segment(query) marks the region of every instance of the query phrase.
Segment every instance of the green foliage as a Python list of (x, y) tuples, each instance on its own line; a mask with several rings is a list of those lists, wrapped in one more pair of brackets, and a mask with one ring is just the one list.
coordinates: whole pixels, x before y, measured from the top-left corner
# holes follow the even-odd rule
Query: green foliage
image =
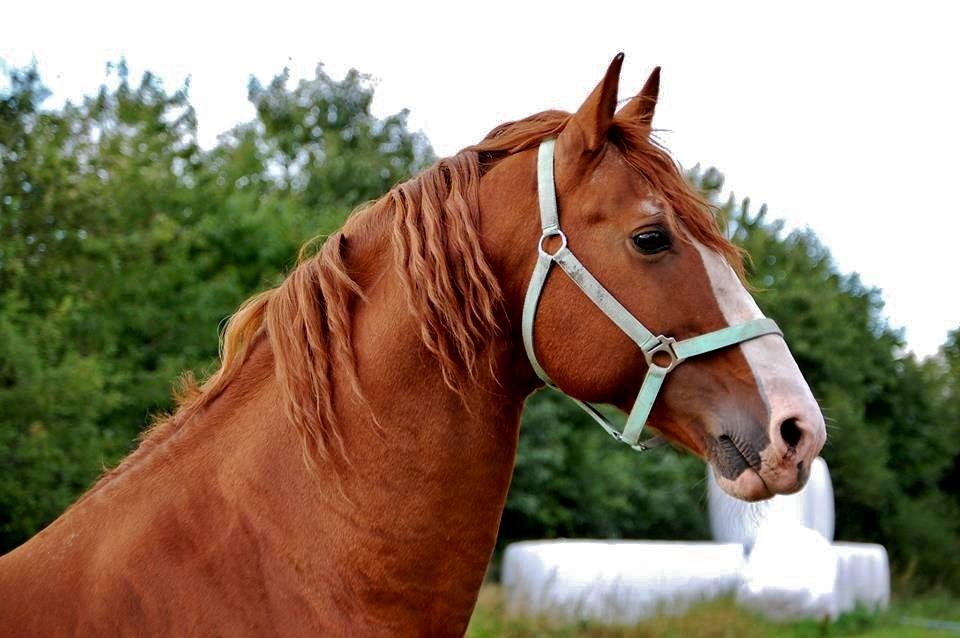
[(55, 321), (29, 321), (30, 317), (9, 312), (14, 301), (5, 294), (0, 307), (0, 415), (0, 548), (13, 547), (48, 522), (87, 487), (99, 470), (107, 451), (115, 453), (123, 448), (97, 425), (109, 407), (110, 397), (104, 394), (105, 378), (102, 361), (70, 351), (60, 355), (48, 346), (63, 343)]
[(513, 482), (501, 525), (501, 542), (530, 537), (627, 537), (689, 539), (702, 538), (708, 533), (703, 490), (695, 488), (703, 484), (704, 464), (694, 457), (667, 450), (638, 457), (636, 452), (615, 443), (570, 400), (552, 391), (541, 391), (530, 400), (523, 416), (522, 433)]
[[(151, 73), (133, 82), (122, 62), (112, 67), (105, 86), (95, 96), (54, 109), (43, 108), (47, 93), (35, 69), (13, 69), (0, 93), (0, 551), (15, 546), (55, 517), (92, 481), (102, 466), (122, 457), (152, 414), (170, 408), (170, 385), (183, 369), (208, 370), (216, 359), (216, 326), (249, 295), (277, 282), (306, 238), (338, 227), (348, 212), (433, 161), (427, 140), (407, 130), (405, 111), (379, 120), (371, 115), (372, 85), (354, 71), (338, 82), (318, 67), (315, 77), (292, 86), (285, 72), (265, 84), (252, 80), (248, 88), (256, 118), (222, 135), (215, 149), (200, 150), (187, 85), (169, 92)], [(902, 336), (884, 322), (879, 292), (836, 270), (828, 251), (809, 230), (785, 233), (780, 223), (751, 212), (748, 201), (717, 203), (736, 241), (755, 256), (749, 271), (763, 309), (778, 320), (831, 425), (826, 455), (835, 480), (840, 537), (884, 542), (901, 571), (919, 582), (960, 586), (960, 553), (943, 550), (960, 547), (960, 331), (953, 331), (940, 356), (922, 362), (903, 354)], [(695, 539), (707, 536), (702, 462), (670, 450), (639, 456), (615, 444), (569, 401), (549, 391), (532, 397), (525, 415), (514, 480), (503, 519), (500, 539), (567, 536)], [(689, 176), (710, 198), (717, 199), (723, 179), (714, 169)]]

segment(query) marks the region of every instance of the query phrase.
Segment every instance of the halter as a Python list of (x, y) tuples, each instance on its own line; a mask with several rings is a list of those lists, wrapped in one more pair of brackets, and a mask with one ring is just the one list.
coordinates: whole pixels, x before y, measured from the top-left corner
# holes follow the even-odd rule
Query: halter
[[(623, 431), (618, 431), (595, 405), (570, 397), (614, 438), (641, 452), (662, 445), (666, 441), (660, 436), (640, 442), (640, 436), (667, 374), (686, 359), (738, 344), (768, 334), (783, 335), (776, 323), (768, 318), (760, 318), (680, 341), (670, 337), (654, 335), (601, 285), (569, 249), (566, 234), (560, 229), (554, 180), (554, 139), (540, 143), (538, 158), (538, 188), (542, 233), (538, 243), (538, 257), (525, 297), (522, 318), (522, 332), (524, 344), (530, 363), (538, 376), (546, 385), (558, 389), (539, 363), (535, 353), (534, 338), (534, 323), (539, 302), (552, 265), (556, 263), (606, 316), (634, 341), (642, 351), (648, 365), (648, 369)], [(547, 252), (544, 241), (556, 235), (562, 244), (554, 253)], [(658, 363), (655, 358), (670, 360), (664, 365)]]

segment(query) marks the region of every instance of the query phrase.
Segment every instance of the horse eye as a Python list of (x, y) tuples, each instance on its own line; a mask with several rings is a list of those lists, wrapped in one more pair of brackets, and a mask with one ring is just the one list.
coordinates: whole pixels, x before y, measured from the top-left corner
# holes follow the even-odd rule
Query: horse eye
[(661, 252), (670, 248), (671, 244), (670, 239), (666, 232), (661, 229), (648, 229), (640, 232), (633, 236), (632, 240), (635, 246), (641, 253), (648, 254), (653, 254)]

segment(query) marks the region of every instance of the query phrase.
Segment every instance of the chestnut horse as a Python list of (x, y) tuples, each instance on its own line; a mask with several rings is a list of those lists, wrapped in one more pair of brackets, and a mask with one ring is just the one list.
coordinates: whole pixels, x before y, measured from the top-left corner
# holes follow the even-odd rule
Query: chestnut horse
[[(538, 258), (538, 146), (554, 138), (556, 203), (570, 250), (632, 316), (659, 333), (685, 339), (762, 317), (739, 279), (740, 255), (722, 234), (709, 208), (689, 189), (671, 158), (649, 137), (660, 77), (656, 70), (641, 92), (616, 113), (621, 54), (576, 114), (550, 111), (499, 126), (480, 143), (438, 163), (356, 214), (313, 255), (304, 258), (280, 286), (248, 301), (230, 321), (223, 341), (221, 369), (201, 386), (187, 389), (176, 412), (157, 423), (132, 453), (44, 531), (0, 560), (0, 625), (5, 636), (118, 635), (144, 636), (459, 635), (465, 630), (492, 552), (511, 475), (524, 400), (542, 384), (525, 352), (521, 327), (525, 293)], [(767, 334), (691, 359), (672, 371), (652, 409), (649, 423), (668, 439), (710, 461), (728, 493), (750, 500), (798, 490), (826, 437), (822, 416), (781, 335)], [(556, 270), (546, 280), (536, 311), (536, 360), (562, 392), (583, 401), (606, 402), (629, 411), (648, 366), (644, 353), (572, 280)]]

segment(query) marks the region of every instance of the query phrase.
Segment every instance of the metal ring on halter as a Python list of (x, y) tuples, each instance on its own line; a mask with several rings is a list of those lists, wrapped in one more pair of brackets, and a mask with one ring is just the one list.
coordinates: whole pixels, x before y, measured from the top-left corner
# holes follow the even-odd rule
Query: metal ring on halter
[[(651, 348), (642, 350), (649, 366), (656, 366), (663, 369), (667, 372), (671, 371), (683, 361), (675, 351), (674, 346), (678, 341), (674, 338), (661, 335), (656, 337), (655, 345)], [(670, 362), (665, 366), (654, 361), (655, 356), (661, 353), (665, 354), (670, 358)]]
[[(551, 258), (555, 257), (558, 253), (566, 248), (568, 244), (567, 237), (561, 229), (557, 228), (553, 229), (545, 229), (542, 234), (538, 243), (538, 250), (541, 255), (545, 257)], [(547, 252), (544, 247), (544, 241), (555, 236), (559, 236), (561, 239), (561, 246), (552, 254)]]

